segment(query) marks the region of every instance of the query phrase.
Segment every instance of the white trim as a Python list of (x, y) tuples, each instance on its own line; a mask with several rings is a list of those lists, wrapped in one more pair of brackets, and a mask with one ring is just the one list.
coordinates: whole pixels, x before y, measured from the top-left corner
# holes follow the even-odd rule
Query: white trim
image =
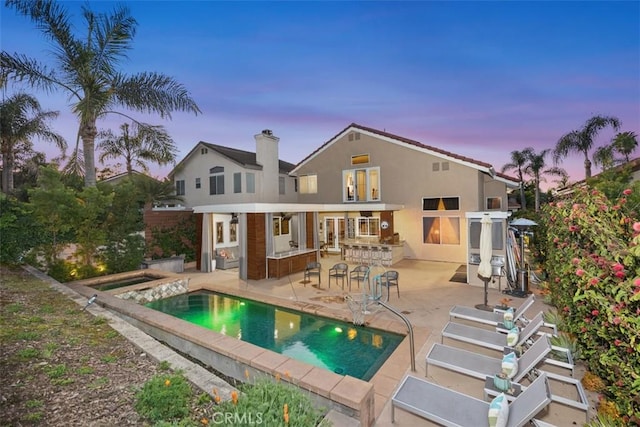
[(268, 213), (291, 212), (344, 212), (367, 211), (396, 211), (404, 209), (404, 205), (379, 203), (357, 203), (335, 204), (307, 204), (285, 203), (239, 203), (235, 204), (202, 205), (193, 207), (193, 213)]

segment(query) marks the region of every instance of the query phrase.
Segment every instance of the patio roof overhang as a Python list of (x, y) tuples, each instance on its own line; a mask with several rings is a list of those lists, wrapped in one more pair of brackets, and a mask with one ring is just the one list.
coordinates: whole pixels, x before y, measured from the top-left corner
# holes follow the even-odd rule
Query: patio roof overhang
[(338, 204), (309, 204), (287, 203), (237, 203), (235, 204), (221, 204), (197, 206), (193, 208), (193, 213), (273, 213), (288, 212), (292, 213), (299, 212), (347, 212), (370, 211), (396, 211), (404, 209), (404, 205), (380, 203), (360, 203)]

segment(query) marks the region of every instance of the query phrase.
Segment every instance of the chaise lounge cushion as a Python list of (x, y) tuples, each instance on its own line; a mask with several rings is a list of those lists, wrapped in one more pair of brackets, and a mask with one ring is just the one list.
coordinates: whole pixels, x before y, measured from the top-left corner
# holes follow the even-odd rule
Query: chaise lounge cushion
[(506, 374), (509, 379), (513, 379), (518, 372), (518, 360), (516, 356), (515, 352), (511, 352), (504, 356), (502, 360), (501, 368), (503, 373)]
[(500, 393), (499, 395), (494, 398), (491, 402), (489, 406), (488, 419), (490, 427), (506, 427), (508, 421), (509, 413), (509, 408), (507, 399), (504, 393)]
[(507, 334), (506, 345), (509, 347), (514, 347), (518, 344), (520, 335), (520, 332), (518, 327), (513, 327), (515, 328), (510, 329), (508, 333)]
[(503, 322), (504, 326), (508, 329), (511, 329), (515, 326), (514, 321), (514, 312), (513, 308), (509, 308), (508, 310), (503, 313)]

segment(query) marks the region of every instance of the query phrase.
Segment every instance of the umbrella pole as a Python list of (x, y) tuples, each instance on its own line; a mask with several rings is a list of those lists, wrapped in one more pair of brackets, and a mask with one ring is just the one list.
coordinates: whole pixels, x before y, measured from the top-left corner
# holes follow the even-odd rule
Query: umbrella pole
[(479, 304), (475, 305), (476, 308), (482, 310), (489, 311), (493, 311), (493, 307), (488, 305), (488, 285), (489, 279), (482, 277), (482, 279), (484, 283), (484, 304)]

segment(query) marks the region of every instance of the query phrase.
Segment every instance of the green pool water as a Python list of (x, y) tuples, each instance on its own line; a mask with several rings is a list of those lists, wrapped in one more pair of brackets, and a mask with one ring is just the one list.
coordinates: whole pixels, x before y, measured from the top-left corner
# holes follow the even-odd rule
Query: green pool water
[(198, 291), (148, 303), (147, 307), (172, 315), (192, 323), (313, 365), (344, 375), (349, 375), (366, 381), (370, 379), (400, 343), (404, 336), (296, 311), (282, 308), (260, 302), (207, 291)]

